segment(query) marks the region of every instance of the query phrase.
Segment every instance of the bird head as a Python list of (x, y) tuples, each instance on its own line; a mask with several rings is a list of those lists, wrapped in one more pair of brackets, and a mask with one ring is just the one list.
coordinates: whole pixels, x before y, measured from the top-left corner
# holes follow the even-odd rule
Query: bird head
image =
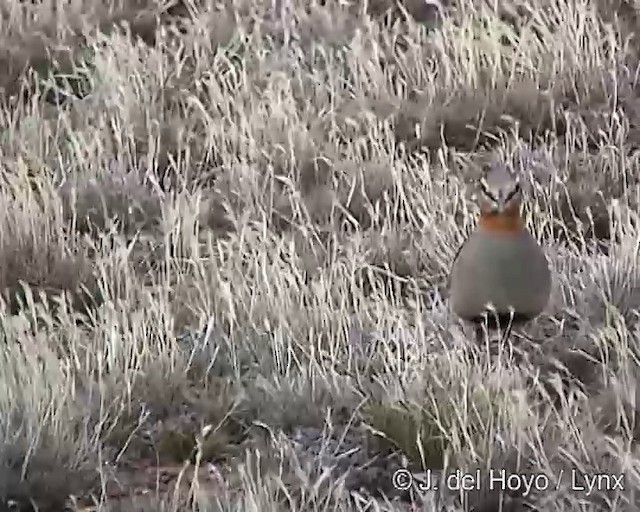
[(520, 181), (517, 175), (513, 172), (502, 162), (494, 162), (486, 173), (480, 178), (479, 183), (478, 191), (476, 195), (482, 214), (490, 216), (501, 215), (505, 215), (514, 216), (519, 215), (522, 198), (522, 193)]

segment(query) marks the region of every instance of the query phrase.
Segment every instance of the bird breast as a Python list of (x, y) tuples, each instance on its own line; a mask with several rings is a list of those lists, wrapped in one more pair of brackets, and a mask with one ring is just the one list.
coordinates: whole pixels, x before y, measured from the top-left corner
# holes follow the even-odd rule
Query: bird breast
[(472, 318), (482, 314), (486, 309), (487, 304), (492, 304), (499, 313), (508, 313), (512, 307), (516, 312), (533, 317), (538, 315), (545, 307), (549, 297), (551, 285), (551, 278), (547, 260), (540, 246), (528, 231), (523, 230), (518, 233), (492, 232), (480, 229), (470, 236), (461, 249), (452, 269), (450, 296), (453, 310), (463, 318)]

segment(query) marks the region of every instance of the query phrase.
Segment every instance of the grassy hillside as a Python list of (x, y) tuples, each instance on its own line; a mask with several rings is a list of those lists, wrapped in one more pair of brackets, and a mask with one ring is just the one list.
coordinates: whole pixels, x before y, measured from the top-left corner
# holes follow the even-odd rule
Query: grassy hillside
[[(638, 510), (640, 486), (639, 415), (640, 299), (640, 118), (638, 17), (632, 2), (572, 0), (501, 1), (456, 0), (438, 10), (421, 2), (219, 1), (157, 5), (149, 0), (1, 1), (0, 17), (0, 510), (57, 511), (275, 511)], [(547, 311), (503, 352), (477, 346), (446, 305), (447, 274), (455, 253), (474, 225), (478, 207), (469, 199), (474, 180), (491, 158), (504, 158), (521, 171), (527, 184), (526, 219), (548, 254), (555, 283)], [(474, 490), (405, 488), (407, 470), (418, 479), (456, 472), (481, 476)], [(510, 491), (490, 487), (490, 470), (512, 474)], [(597, 474), (606, 475), (598, 489), (585, 489)], [(521, 482), (536, 476), (532, 490)]]

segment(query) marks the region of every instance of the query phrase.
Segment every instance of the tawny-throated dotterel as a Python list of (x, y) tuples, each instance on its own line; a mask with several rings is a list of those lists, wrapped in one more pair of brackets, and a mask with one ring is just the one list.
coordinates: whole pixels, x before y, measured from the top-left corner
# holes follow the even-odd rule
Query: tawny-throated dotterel
[(518, 326), (538, 316), (544, 309), (549, 299), (551, 287), (551, 274), (546, 256), (537, 241), (527, 229), (521, 216), (522, 194), (520, 179), (502, 162), (494, 162), (479, 181), (476, 197), (479, 203), (480, 215), (476, 229), (460, 248), (452, 266), (450, 277), (450, 304), (453, 311), (462, 319), (476, 325), (476, 335), (482, 334), (482, 325), (486, 320), (488, 329), (506, 329), (505, 340), (513, 326)]

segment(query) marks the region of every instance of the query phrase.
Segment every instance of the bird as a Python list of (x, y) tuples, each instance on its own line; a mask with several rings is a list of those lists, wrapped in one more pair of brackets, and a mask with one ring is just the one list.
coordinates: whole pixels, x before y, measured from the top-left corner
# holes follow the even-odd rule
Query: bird
[(453, 262), (449, 277), (449, 297), (451, 309), (461, 319), (474, 325), (477, 339), (482, 339), (483, 325), (490, 329), (505, 329), (501, 341), (507, 340), (513, 326), (521, 326), (539, 315), (547, 305), (550, 295), (552, 279), (548, 261), (542, 248), (527, 228), (522, 217), (523, 192), (519, 176), (503, 161), (493, 161), (487, 171), (480, 177), (475, 197), (478, 202), (480, 213), (476, 228), (458, 250)]

